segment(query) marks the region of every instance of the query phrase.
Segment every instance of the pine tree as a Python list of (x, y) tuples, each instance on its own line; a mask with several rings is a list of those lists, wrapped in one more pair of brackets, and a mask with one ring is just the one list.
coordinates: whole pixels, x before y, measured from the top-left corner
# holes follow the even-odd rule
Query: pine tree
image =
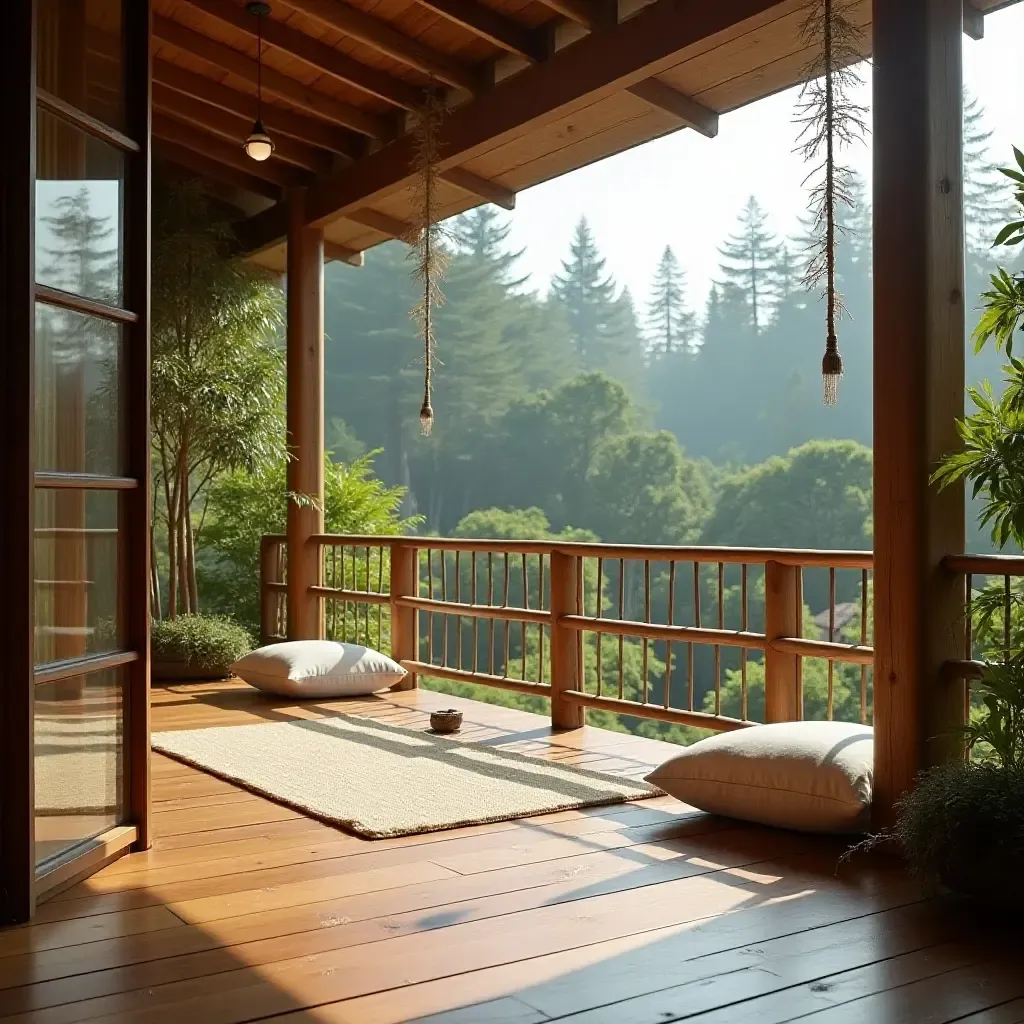
[(617, 300), (615, 282), (605, 271), (606, 260), (601, 257), (585, 217), (580, 217), (570, 248), (570, 258), (562, 262), (563, 272), (552, 279), (551, 295), (564, 309), (571, 341), (580, 367), (586, 370), (605, 370), (614, 373), (613, 365), (628, 357), (629, 340), (623, 338), (622, 309)]
[(775, 235), (766, 229), (767, 215), (752, 195), (739, 216), (739, 231), (729, 237), (719, 250), (724, 262), (719, 266), (723, 282), (739, 286), (746, 293), (754, 332), (758, 333), (766, 320), (767, 308), (775, 294), (771, 278), (771, 267), (777, 259), (779, 245)]
[(519, 289), (527, 282), (529, 276), (513, 277), (514, 266), (525, 250), (509, 251), (507, 241), (512, 228), (511, 221), (503, 217), (490, 205), (483, 205), (458, 217), (455, 222), (453, 233), (459, 251), (471, 257), (508, 291)]
[(666, 245), (655, 272), (651, 296), (648, 306), (647, 326), (651, 350), (659, 353), (670, 354), (679, 350), (692, 351), (695, 331), (695, 319), (693, 313), (687, 309), (685, 299), (685, 276), (671, 247)]
[(969, 248), (979, 253), (987, 253), (997, 233), (1010, 217), (1013, 208), (1010, 191), (991, 154), (990, 143), (993, 133), (985, 124), (985, 111), (979, 101), (964, 90), (964, 144), (963, 163), (965, 220)]
[(790, 303), (804, 301), (806, 293), (802, 285), (803, 267), (801, 258), (797, 250), (799, 246), (787, 241), (779, 245), (776, 257), (768, 270), (767, 279), (777, 302), (776, 320), (783, 309)]
[(82, 296), (116, 303), (119, 298), (119, 251), (116, 244), (109, 244), (114, 233), (109, 217), (95, 216), (91, 212), (89, 187), (83, 186), (75, 194), (59, 196), (52, 204), (53, 214), (42, 218), (54, 245), (45, 249), (52, 261), (42, 270), (41, 278), (45, 283)]

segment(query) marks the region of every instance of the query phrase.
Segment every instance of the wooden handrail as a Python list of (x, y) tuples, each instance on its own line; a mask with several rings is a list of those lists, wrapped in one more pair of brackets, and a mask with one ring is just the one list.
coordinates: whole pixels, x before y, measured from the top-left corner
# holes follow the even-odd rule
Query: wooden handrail
[(967, 575), (985, 575), (1024, 576), (1024, 555), (1002, 555), (956, 554), (944, 556), (942, 563), (943, 568), (951, 572)]
[[(319, 599), (390, 610), (391, 654), (410, 672), (402, 686), (415, 686), (419, 674), (550, 697), (555, 728), (578, 728), (586, 708), (710, 729), (739, 729), (755, 722), (694, 709), (694, 647), (714, 648), (715, 708), (719, 709), (723, 647), (741, 651), (742, 679), (746, 680), (747, 651), (764, 652), (766, 721), (798, 719), (803, 713), (801, 659), (820, 658), (834, 662), (862, 666), (862, 702), (875, 650), (862, 641), (854, 644), (802, 638), (803, 568), (832, 569), (829, 602), (834, 614), (836, 569), (859, 571), (863, 602), (873, 561), (872, 552), (716, 546), (660, 546), (552, 540), (528, 541), (475, 538), (313, 534), (306, 542), (321, 551), (346, 547), (367, 570), (366, 590), (347, 586), (326, 586), (323, 578), (308, 589)], [(285, 585), (279, 577), (286, 537), (269, 534), (261, 544), (261, 603), (265, 638), (278, 639)], [(690, 586), (691, 569), (678, 570), (679, 563), (692, 563), (694, 624), (674, 623), (672, 595), (668, 601), (667, 621), (652, 621), (651, 581), (659, 563), (668, 567), (669, 594)], [(595, 633), (597, 665), (601, 664), (601, 639), (617, 638), (619, 651), (618, 685), (608, 679), (592, 693), (584, 683), (585, 633)], [(751, 630), (748, 623), (748, 569), (765, 571), (765, 633)], [(726, 629), (724, 572), (727, 566), (741, 567), (741, 629)], [(623, 692), (623, 640), (628, 637), (642, 658), (642, 695)], [(595, 561), (598, 585), (618, 566), (618, 598), (606, 598), (598, 614), (588, 614), (583, 601), (593, 610), (593, 584), (585, 581)], [(662, 704), (648, 699), (650, 643), (666, 645), (653, 656), (666, 664)], [(993, 565), (1024, 570), (1024, 559), (962, 556), (969, 561), (946, 560), (950, 566), (980, 572)], [(625, 604), (623, 583), (629, 564), (643, 563), (642, 606)], [(717, 619), (701, 621), (700, 595), (709, 589), (715, 602), (715, 582), (701, 566), (717, 566)], [(671, 680), (672, 665), (687, 669), (683, 707), (672, 707), (680, 679)], [(448, 589), (437, 592), (434, 551), (448, 567)], [(538, 665), (539, 680), (527, 680), (527, 656)], [(523, 671), (521, 678), (508, 678), (510, 661)], [(550, 679), (546, 679), (545, 643), (550, 642)], [(510, 653), (509, 636), (511, 628), (520, 651)], [(509, 581), (522, 596), (509, 602)], [(371, 557), (380, 578), (370, 582)], [(440, 664), (436, 664), (435, 643), (440, 635)], [(452, 619), (456, 622), (454, 644), (449, 643)], [(454, 553), (454, 591), (451, 570), (448, 553)], [(420, 576), (426, 554), (428, 578)], [(423, 647), (418, 632), (426, 625)], [(622, 613), (637, 607), (634, 618)], [(540, 596), (542, 607), (529, 607)], [(480, 589), (480, 569), (487, 580)]]

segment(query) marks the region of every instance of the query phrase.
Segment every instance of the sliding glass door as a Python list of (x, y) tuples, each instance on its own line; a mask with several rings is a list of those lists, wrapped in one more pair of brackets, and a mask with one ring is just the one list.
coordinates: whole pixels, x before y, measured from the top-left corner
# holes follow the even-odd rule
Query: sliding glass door
[[(32, 270), (34, 313), (10, 343), (27, 346), (31, 355), (28, 442), (32, 455), (29, 550), (23, 562), (31, 576), (32, 634), (13, 641), (30, 643), (32, 670), (28, 703), (6, 700), (16, 682), (5, 678), (5, 708), (25, 708), (29, 722), (17, 715), (0, 716), (4, 736), (15, 736), (32, 763), (23, 774), (29, 790), (27, 827), (18, 832), (19, 793), (4, 789), (4, 834), (25, 839), (28, 906), (130, 846), (148, 846), (148, 414), (149, 0), (34, 0), (35, 105), (34, 118), (34, 238), (22, 256)], [(12, 899), (7, 915), (25, 917), (26, 899)], [(4, 871), (10, 872), (18, 851), (4, 851)], [(31, 734), (26, 744), (18, 732), (27, 726)], [(5, 261), (19, 258), (7, 247)]]

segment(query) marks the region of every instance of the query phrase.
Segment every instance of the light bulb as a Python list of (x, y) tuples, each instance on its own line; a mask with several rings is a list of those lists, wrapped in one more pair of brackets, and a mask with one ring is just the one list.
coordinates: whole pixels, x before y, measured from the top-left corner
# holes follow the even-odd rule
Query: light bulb
[(245, 153), (254, 161), (262, 162), (268, 159), (274, 151), (273, 141), (265, 131), (261, 122), (257, 120), (254, 124), (252, 131), (244, 144)]

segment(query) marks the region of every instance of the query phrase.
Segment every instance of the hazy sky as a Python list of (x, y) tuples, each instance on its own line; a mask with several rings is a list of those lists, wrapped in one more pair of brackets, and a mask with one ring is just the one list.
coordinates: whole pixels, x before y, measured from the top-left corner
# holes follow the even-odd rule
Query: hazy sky
[[(653, 270), (665, 244), (671, 244), (687, 273), (690, 304), (701, 311), (718, 261), (717, 246), (735, 228), (737, 213), (752, 193), (769, 213), (769, 227), (781, 234), (794, 231), (807, 203), (801, 184), (807, 171), (792, 150), (797, 130), (792, 120), (797, 91), (792, 89), (721, 117), (719, 137), (710, 140), (686, 129), (519, 194), (510, 242), (526, 249), (521, 267), (532, 275), (531, 286), (543, 290), (565, 256), (576, 221), (585, 213), (616, 282), (629, 287), (639, 306), (646, 302)], [(1023, 3), (986, 17), (984, 41), (964, 39), (965, 85), (985, 106), (987, 123), (994, 130), (993, 155), (1002, 165), (1011, 158), (1010, 144), (1024, 148), (1024, 64), (1019, 58), (1024, 29)], [(870, 139), (851, 153), (848, 162), (870, 177)], [(869, 67), (860, 68), (865, 82), (861, 102), (870, 106)]]

